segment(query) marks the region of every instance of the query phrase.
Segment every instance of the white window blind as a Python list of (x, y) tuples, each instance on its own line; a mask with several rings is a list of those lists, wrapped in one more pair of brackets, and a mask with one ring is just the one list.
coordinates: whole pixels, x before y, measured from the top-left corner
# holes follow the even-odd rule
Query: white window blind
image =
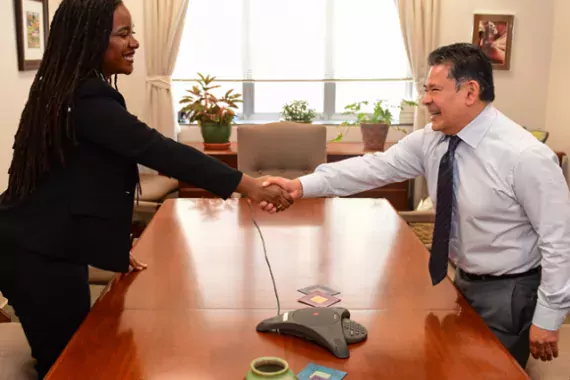
[(175, 102), (179, 99), (197, 76), (197, 72), (216, 76), (224, 90), (232, 88), (244, 95), (244, 104), (240, 110), (242, 119), (276, 119), (284, 103), (303, 98), (326, 120), (337, 119), (347, 104), (363, 100), (387, 99), (395, 102), (411, 96), (412, 89), (408, 63), (401, 34), (396, 6), (393, 0), (192, 0), (189, 5), (186, 23), (176, 67), (173, 76)]

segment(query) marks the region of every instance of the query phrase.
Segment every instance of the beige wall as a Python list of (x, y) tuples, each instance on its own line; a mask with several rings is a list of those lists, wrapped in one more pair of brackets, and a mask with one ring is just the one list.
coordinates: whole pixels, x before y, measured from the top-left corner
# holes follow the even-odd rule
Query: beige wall
[[(473, 19), (473, 13), (514, 14), (513, 48), (511, 58), (511, 69), (507, 71), (494, 71), (496, 94), (495, 105), (510, 118), (521, 124), (533, 129), (545, 129), (548, 88), (548, 82), (552, 48), (554, 0), (441, 0), (440, 41), (442, 45), (457, 42), (471, 42)], [(558, 13), (560, 20), (567, 15)], [(556, 32), (567, 34), (567, 30), (560, 30)], [(567, 8), (568, 0), (559, 0), (565, 3)]]
[[(17, 130), (22, 110), (25, 105), (36, 71), (21, 72), (18, 70), (14, 8), (14, 1), (0, 1), (0, 48), (5, 52), (0, 60), (0, 113), (1, 117), (0, 132), (0, 193), (4, 190), (7, 185), (8, 177), (7, 173), (11, 161), (14, 136)], [(49, 0), (50, 20), (61, 0)]]
[[(534, 128), (547, 129), (553, 134), (549, 142), (552, 147), (570, 152), (570, 128), (566, 127), (563, 112), (566, 106), (566, 92), (570, 85), (570, 78), (566, 70), (569, 54), (570, 37), (565, 26), (565, 15), (570, 14), (570, 0), (480, 0), (476, 1), (458, 0), (441, 0), (440, 43), (445, 44), (461, 41), (471, 41), (473, 13), (507, 13), (515, 15), (514, 43), (510, 71), (494, 71), (497, 97), (495, 105), (518, 123)], [(0, 1), (0, 48), (7, 52), (0, 62), (0, 113), (2, 120), (0, 131), (0, 192), (7, 185), (7, 171), (11, 160), (13, 139), (35, 72), (19, 72), (17, 68), (13, 1)], [(125, 0), (125, 4), (130, 9), (141, 46), (137, 54), (134, 73), (130, 76), (120, 76), (119, 88), (125, 97), (130, 111), (144, 120), (144, 106), (146, 66), (144, 56), (144, 25), (142, 0)], [(61, 0), (50, 0), (50, 14), (54, 13)], [(192, 139), (200, 139), (198, 131), (194, 129)]]
[[(17, 129), (22, 110), (25, 105), (36, 71), (18, 72), (13, 0), (1, 0), (0, 5), (0, 48), (5, 52), (0, 60), (0, 114), (1, 118), (0, 131), (0, 194), (7, 185), (8, 177), (7, 173), (11, 161), (13, 140)], [(122, 77), (119, 81), (119, 87), (125, 96), (130, 110), (137, 115), (141, 115), (144, 104), (144, 50), (140, 49), (137, 59), (137, 72), (130, 78)], [(139, 33), (136, 37), (142, 37), (143, 9), (141, 0), (126, 0), (125, 2), (131, 9), (133, 19)], [(53, 16), (61, 0), (49, 0), (50, 19)]]
[[(514, 37), (510, 71), (494, 71), (497, 99), (495, 105), (502, 111), (517, 122), (531, 128), (545, 129), (546, 112), (551, 51), (552, 29), (555, 0), (480, 0), (476, 1), (460, 0), (441, 0), (440, 41), (441, 45), (462, 41), (471, 41), (473, 13), (502, 13), (515, 15)], [(120, 78), (119, 88), (127, 100), (130, 111), (143, 119), (146, 64), (144, 63), (143, 8), (141, 0), (127, 0), (126, 4), (131, 11), (141, 45), (137, 58), (135, 73), (130, 77)], [(196, 128), (184, 129), (182, 139), (201, 140), (201, 136)], [(339, 132), (332, 127), (328, 134), (335, 135)], [(359, 140), (360, 136), (352, 134), (349, 140)], [(570, 1), (557, 0), (568, 8)], [(388, 139), (394, 140), (398, 138), (393, 131)], [(235, 139), (234, 132), (231, 139)]]
[(3, 56), (0, 60), (0, 113), (1, 117), (0, 128), (0, 193), (4, 190), (7, 184), (7, 173), (11, 160), (13, 139), (17, 129), (21, 112), (26, 102), (29, 90), (36, 71), (26, 72), (19, 72), (18, 68), (15, 23), (14, 10), (14, 1), (5, 0), (0, 2), (0, 47), (4, 52)]
[(144, 31), (144, 23), (143, 0), (124, 0), (124, 3), (131, 13), (133, 22), (135, 26), (136, 37), (140, 43), (140, 47), (136, 53), (135, 60), (135, 71), (129, 76), (120, 75), (118, 83), (119, 90), (125, 97), (129, 111), (144, 120), (144, 109), (146, 82), (146, 73)]
[(555, 0), (555, 7), (554, 32), (552, 46), (552, 56), (549, 73), (546, 122), (546, 128), (550, 133), (548, 143), (553, 149), (563, 151), (570, 155), (570, 120), (566, 115), (566, 111), (569, 107), (570, 95), (569, 96), (570, 84), (570, 75), (568, 71), (570, 59), (570, 34), (568, 30), (568, 15), (570, 15), (570, 1), (566, 0)]

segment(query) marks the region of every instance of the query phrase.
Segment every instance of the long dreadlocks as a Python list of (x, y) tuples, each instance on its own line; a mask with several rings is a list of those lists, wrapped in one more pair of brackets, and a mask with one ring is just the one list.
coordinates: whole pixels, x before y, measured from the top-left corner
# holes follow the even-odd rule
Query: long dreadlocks
[(75, 141), (75, 135), (70, 125), (70, 112), (73, 105), (73, 98), (78, 85), (89, 76), (102, 73), (103, 58), (108, 46), (113, 24), (114, 9), (123, 2), (121, 0), (63, 0), (54, 16), (44, 56), (31, 88), (26, 106), (23, 111), (13, 147), (14, 152), (9, 172), (8, 198), (22, 198), (35, 190), (42, 177), (52, 169), (55, 164), (65, 164), (67, 150)]

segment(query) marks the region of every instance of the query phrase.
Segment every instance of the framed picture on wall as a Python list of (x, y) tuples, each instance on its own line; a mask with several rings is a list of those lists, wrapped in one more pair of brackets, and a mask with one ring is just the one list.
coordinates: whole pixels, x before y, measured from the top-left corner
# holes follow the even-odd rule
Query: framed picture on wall
[(14, 4), (16, 25), (16, 35), (18, 59), (18, 65), (20, 71), (34, 70), (38, 69), (46, 47), (49, 28), (48, 0), (14, 0)]
[(512, 46), (514, 15), (475, 14), (474, 17), (472, 43), (480, 47), (491, 60), (494, 68), (498, 70), (510, 70), (510, 61)]

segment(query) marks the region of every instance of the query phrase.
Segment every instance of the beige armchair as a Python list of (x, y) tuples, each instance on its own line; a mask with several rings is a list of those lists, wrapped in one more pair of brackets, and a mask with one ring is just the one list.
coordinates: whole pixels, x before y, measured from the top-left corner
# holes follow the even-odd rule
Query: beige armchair
[(0, 310), (4, 308), (7, 305), (8, 301), (2, 294), (2, 292), (0, 292)]
[(35, 362), (31, 355), (31, 351), (22, 327), (20, 323), (10, 322), (10, 318), (0, 309), (0, 380), (31, 380), (37, 378), (37, 374), (34, 368)]
[(267, 175), (274, 175), (292, 179), (313, 172), (318, 165), (326, 162), (327, 157), (326, 146), (326, 127), (322, 125), (305, 124), (289, 122), (277, 122), (260, 125), (242, 125), (237, 128), (237, 137), (239, 149), (238, 160), (238, 170), (254, 177), (259, 177)]
[(162, 203), (167, 198), (177, 196), (178, 182), (176, 179), (156, 174), (140, 174), (140, 183), (142, 193), (140, 197), (139, 202), (134, 204), (134, 210), (133, 221), (147, 224), (154, 215)]
[(399, 211), (400, 216), (410, 227), (422, 242), (427, 249), (431, 250), (433, 230), (435, 221), (435, 210), (416, 210), (414, 211)]
[[(178, 181), (175, 179), (156, 174), (140, 174), (140, 181), (142, 193), (138, 203), (135, 202), (133, 213), (133, 221), (131, 231), (131, 240), (132, 242), (139, 237), (162, 203), (166, 198), (176, 196), (176, 191), (178, 187)], [(92, 285), (107, 285), (116, 273), (103, 270), (89, 266), (89, 283)]]

